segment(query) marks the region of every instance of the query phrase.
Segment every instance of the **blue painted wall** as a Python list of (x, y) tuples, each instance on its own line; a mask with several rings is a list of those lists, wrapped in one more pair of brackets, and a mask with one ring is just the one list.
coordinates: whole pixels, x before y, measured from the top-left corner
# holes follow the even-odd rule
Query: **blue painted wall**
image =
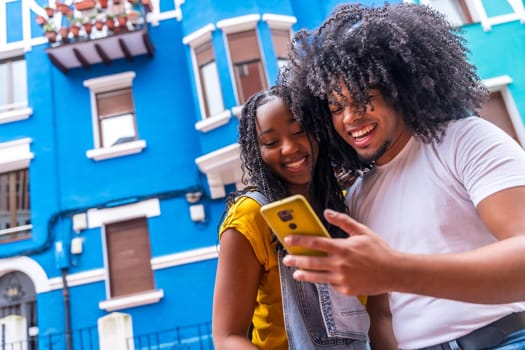
[[(76, 68), (65, 74), (52, 65), (46, 53), (47, 44), (37, 41), (43, 32), (34, 22), (35, 13), (31, 13), (33, 44), (26, 53), (29, 103), (34, 112), (29, 119), (0, 125), (0, 143), (29, 136), (34, 157), (30, 165), (32, 239), (0, 245), (0, 273), (9, 272), (3, 268), (12, 256), (25, 255), (37, 262), (44, 270), (48, 279), (55, 281), (60, 278), (62, 266), (72, 277), (104, 268), (103, 237), (100, 228), (87, 229), (78, 234), (84, 239), (83, 254), (57, 259), (55, 242), (59, 241), (67, 246), (72, 238), (79, 235), (71, 230), (71, 213), (105, 205), (120, 199), (143, 199), (174, 191), (178, 194), (160, 200), (161, 215), (148, 219), (152, 258), (171, 256), (206, 248), (213, 251), (217, 245), (217, 231), (224, 209), (224, 198), (212, 199), (207, 196), (203, 199), (207, 220), (204, 224), (190, 221), (188, 205), (183, 195), (186, 188), (198, 185), (208, 190), (206, 178), (194, 163), (196, 158), (236, 142), (237, 119), (233, 116), (227, 124), (205, 133), (195, 131), (195, 123), (201, 119), (198, 104), (189, 48), (181, 42), (183, 38), (210, 23), (238, 16), (269, 13), (297, 17), (293, 30), (316, 27), (340, 1), (333, 0), (248, 0), (242, 1), (186, 0), (181, 8), (182, 19), (173, 18), (161, 20), (158, 26), (150, 26), (150, 35), (155, 47), (155, 57), (140, 56), (129, 62), (123, 59), (112, 62), (110, 66), (99, 64), (88, 69)], [(135, 336), (172, 328), (210, 321), (216, 260), (212, 257), (154, 270), (155, 286), (164, 291), (164, 297), (157, 303), (119, 310), (132, 316)], [(86, 152), (94, 147), (89, 89), (83, 86), (85, 80), (128, 71), (134, 71), (133, 90), (139, 138), (147, 141), (147, 148), (141, 153), (102, 161), (94, 161), (86, 157)], [(519, 68), (525, 57), (525, 25), (516, 21), (493, 26), (491, 31), (485, 33), (479, 24), (464, 26), (464, 33), (472, 52), (471, 58), (483, 79), (508, 74), (513, 80), (510, 89), (521, 115), (525, 117), (525, 70)], [(106, 299), (106, 287), (103, 279), (70, 286), (70, 292), (73, 330), (96, 326), (98, 319), (109, 313), (99, 308), (99, 302)], [(59, 333), (65, 330), (63, 297), (61, 288), (55, 286), (37, 295), (38, 317), (40, 335)], [(225, 108), (230, 109), (236, 105), (222, 31), (214, 30), (213, 43), (219, 69)], [(8, 3), (7, 41), (11, 43), (22, 40), (20, 0)], [(261, 20), (258, 25), (270, 82), (275, 80), (277, 73), (268, 25)], [(174, 2), (161, 0), (161, 12), (174, 11)], [(51, 221), (58, 214), (61, 218), (57, 222)], [(368, 4), (383, 3), (376, 1), (364, 1)], [(42, 7), (46, 1), (37, 1)]]
[(513, 81), (508, 87), (511, 93), (519, 111), (522, 119), (525, 124), (525, 71), (523, 68), (523, 64), (525, 57), (525, 26), (518, 21), (513, 21), (492, 26), (491, 31), (485, 32), (479, 24), (472, 24), (463, 27), (463, 34), (467, 40), (467, 44), (470, 49), (471, 62), (476, 66), (479, 74), (482, 79), (486, 79), (506, 75), (510, 76)]

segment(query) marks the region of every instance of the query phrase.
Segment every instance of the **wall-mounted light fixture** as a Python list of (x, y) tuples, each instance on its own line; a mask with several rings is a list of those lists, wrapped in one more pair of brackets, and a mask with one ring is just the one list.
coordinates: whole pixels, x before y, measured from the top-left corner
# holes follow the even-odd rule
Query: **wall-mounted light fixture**
[(200, 201), (202, 197), (202, 192), (200, 191), (196, 191), (194, 192), (187, 192), (186, 195), (186, 199), (188, 203), (192, 204), (196, 203)]

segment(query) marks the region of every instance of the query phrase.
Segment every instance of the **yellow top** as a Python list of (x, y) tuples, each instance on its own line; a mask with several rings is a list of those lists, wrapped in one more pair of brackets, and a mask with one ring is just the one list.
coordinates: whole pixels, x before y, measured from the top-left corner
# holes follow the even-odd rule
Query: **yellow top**
[(220, 236), (227, 229), (235, 229), (245, 237), (249, 242), (264, 271), (258, 289), (256, 301), (257, 302), (252, 320), (253, 324), (252, 342), (260, 349), (284, 350), (288, 349), (288, 343), (285, 331), (277, 256), (275, 251), (276, 241), (271, 242), (273, 237), (269, 228), (260, 214), (260, 205), (253, 199), (241, 196), (229, 210), (220, 228)]

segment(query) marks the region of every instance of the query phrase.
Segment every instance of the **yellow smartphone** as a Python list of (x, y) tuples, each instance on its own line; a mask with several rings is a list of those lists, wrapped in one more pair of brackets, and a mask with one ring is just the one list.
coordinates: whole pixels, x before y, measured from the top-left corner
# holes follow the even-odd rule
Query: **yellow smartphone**
[(283, 240), (286, 236), (295, 234), (312, 235), (330, 238), (330, 235), (304, 196), (298, 194), (261, 206), (260, 211), (264, 219), (283, 246), (290, 254), (299, 255), (309, 255), (322, 256), (324, 253), (314, 250), (304, 248), (292, 247), (287, 247)]

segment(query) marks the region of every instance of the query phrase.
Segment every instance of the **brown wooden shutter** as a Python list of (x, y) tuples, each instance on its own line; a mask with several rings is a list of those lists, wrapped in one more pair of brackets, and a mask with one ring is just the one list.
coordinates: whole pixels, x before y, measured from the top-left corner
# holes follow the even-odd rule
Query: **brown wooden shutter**
[(261, 58), (258, 42), (255, 30), (250, 30), (248, 31), (228, 34), (228, 39), (231, 59), (234, 64), (239, 63), (257, 60), (260, 60)]
[(124, 89), (101, 93), (97, 93), (97, 112), (100, 119), (113, 116), (125, 114), (134, 114), (134, 108), (133, 103), (132, 92), (131, 88)]
[(109, 224), (105, 226), (106, 236), (111, 297), (115, 297), (142, 292), (154, 289), (153, 274), (150, 261), (151, 257), (149, 236), (146, 217), (135, 219), (117, 223)]
[(288, 53), (291, 39), (291, 35), (289, 30), (277, 29), (272, 29), (271, 31), (275, 54), (278, 59), (288, 59)]
[(242, 32), (228, 34), (227, 36), (231, 59), (233, 67), (239, 100), (239, 104), (244, 104), (251, 95), (267, 87), (267, 84), (256, 33), (256, 29)]
[(195, 52), (197, 63), (198, 66), (201, 67), (215, 60), (213, 48), (211, 42), (212, 41), (208, 41), (203, 44), (195, 48)]
[(249, 63), (238, 65), (235, 68), (236, 79), (238, 86), (240, 103), (243, 104), (246, 102), (249, 97), (258, 92), (266, 87), (262, 66), (261, 62), (256, 62), (252, 63)]

